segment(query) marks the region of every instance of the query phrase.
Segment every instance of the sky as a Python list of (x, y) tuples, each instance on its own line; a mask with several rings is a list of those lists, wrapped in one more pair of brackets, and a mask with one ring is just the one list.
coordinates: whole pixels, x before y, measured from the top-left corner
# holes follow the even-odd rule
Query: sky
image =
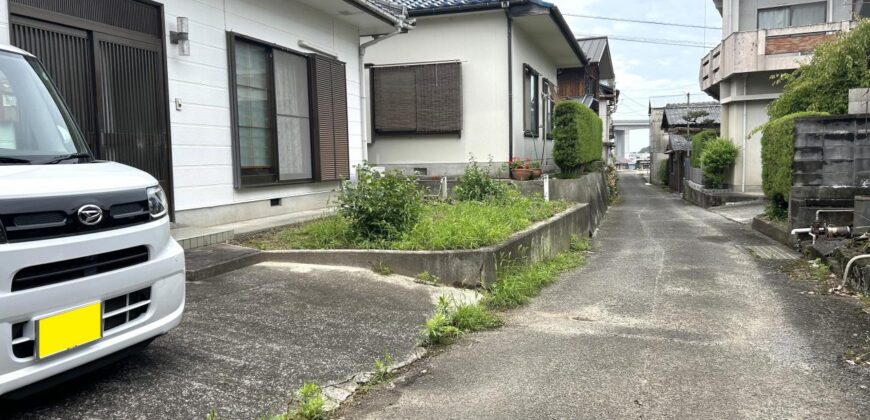
[[(626, 119), (646, 119), (648, 115), (648, 104), (651, 98), (656, 102), (686, 102), (686, 93), (690, 93), (692, 102), (714, 100), (699, 90), (698, 78), (700, 60), (710, 48), (653, 44), (610, 39), (609, 43), (616, 77), (616, 86), (621, 92), (615, 120)], [(691, 41), (712, 47), (721, 41), (721, 30), (656, 25), (569, 16), (575, 14), (638, 20), (645, 20), (715, 27), (721, 27), (721, 17), (715, 8), (712, 0), (660, 0), (652, 1), (630, 0), (551, 0), (557, 5), (578, 37), (605, 35), (610, 36), (663, 40)], [(628, 151), (636, 151), (648, 145), (648, 130), (637, 130), (630, 132)]]

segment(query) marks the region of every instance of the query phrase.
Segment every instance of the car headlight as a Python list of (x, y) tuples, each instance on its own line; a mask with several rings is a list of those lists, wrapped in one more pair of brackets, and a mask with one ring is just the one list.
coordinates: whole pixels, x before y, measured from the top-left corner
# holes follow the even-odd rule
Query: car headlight
[(165, 193), (160, 186), (155, 186), (147, 189), (146, 191), (148, 202), (149, 211), (153, 219), (157, 219), (165, 216), (168, 212), (168, 201)]

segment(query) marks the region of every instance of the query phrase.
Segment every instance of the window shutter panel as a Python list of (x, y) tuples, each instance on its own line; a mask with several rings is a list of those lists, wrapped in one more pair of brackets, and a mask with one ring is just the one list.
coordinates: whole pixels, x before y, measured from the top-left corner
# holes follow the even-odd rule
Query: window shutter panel
[(333, 130), (334, 138), (334, 165), (336, 177), (346, 179), (350, 177), (349, 156), (349, 139), (348, 118), (346, 72), (345, 64), (337, 61), (332, 62), (332, 90), (333, 118), (334, 126)]
[(314, 54), (311, 59), (312, 67), (311, 73), (313, 81), (312, 96), (314, 106), (316, 123), (314, 127), (316, 143), (314, 148), (316, 153), (315, 162), (318, 166), (315, 172), (319, 181), (331, 181), (349, 177), (350, 173), (349, 162), (349, 152), (346, 72), (344, 63)]
[(417, 123), (417, 132), (422, 134), (431, 133), (457, 133), (461, 131), (462, 121), (461, 84), (461, 74), (460, 63), (441, 63), (420, 66), (416, 66), (416, 95), (418, 99), (416, 115)]
[(375, 133), (409, 133), (417, 131), (417, 107), (416, 72), (414, 67), (400, 66), (402, 67), (389, 67), (372, 69), (373, 79), (372, 87), (374, 95), (374, 127)]

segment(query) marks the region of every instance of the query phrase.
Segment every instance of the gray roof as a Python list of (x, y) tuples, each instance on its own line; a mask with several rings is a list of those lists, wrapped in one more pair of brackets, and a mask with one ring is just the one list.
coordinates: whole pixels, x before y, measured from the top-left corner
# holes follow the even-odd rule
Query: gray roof
[(600, 79), (605, 80), (615, 79), (615, 76), (609, 46), (608, 37), (592, 37), (590, 38), (578, 38), (577, 42), (591, 64), (598, 64)]
[(702, 103), (693, 103), (688, 105), (684, 103), (680, 104), (669, 104), (665, 106), (662, 124), (662, 128), (666, 128), (678, 126), (685, 126), (689, 123), (685, 118), (688, 112), (693, 111), (706, 111), (707, 115), (699, 118), (694, 124), (702, 126), (720, 126), (721, 106), (718, 102), (704, 102)]
[(594, 37), (592, 38), (579, 38), (577, 41), (591, 63), (595, 63), (600, 62), (607, 46), (608, 41), (608, 37)]
[(688, 151), (692, 149), (691, 141), (682, 135), (671, 133), (669, 136), (669, 143), (666, 150), (671, 151)]
[(410, 10), (435, 9), (442, 9), (457, 8), (465, 6), (471, 6), (495, 4), (501, 5), (501, 0), (375, 0), (379, 3), (395, 3), (406, 7)]

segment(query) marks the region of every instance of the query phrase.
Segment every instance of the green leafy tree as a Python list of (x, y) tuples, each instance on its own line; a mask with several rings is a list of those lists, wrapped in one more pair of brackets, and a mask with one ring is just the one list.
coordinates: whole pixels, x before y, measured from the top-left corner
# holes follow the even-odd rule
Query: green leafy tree
[(775, 82), (783, 85), (783, 94), (769, 105), (768, 111), (771, 121), (794, 113), (807, 111), (824, 112), (832, 114), (845, 114), (848, 109), (848, 90), (852, 88), (870, 87), (870, 71), (868, 71), (868, 50), (870, 50), (870, 20), (861, 20), (853, 30), (836, 36), (833, 40), (822, 44), (817, 47), (810, 62), (801, 66), (793, 72), (775, 76)]
[(739, 150), (729, 139), (717, 138), (707, 143), (701, 156), (702, 169), (708, 186), (715, 187), (723, 187), (725, 171), (733, 165), (738, 155)]

